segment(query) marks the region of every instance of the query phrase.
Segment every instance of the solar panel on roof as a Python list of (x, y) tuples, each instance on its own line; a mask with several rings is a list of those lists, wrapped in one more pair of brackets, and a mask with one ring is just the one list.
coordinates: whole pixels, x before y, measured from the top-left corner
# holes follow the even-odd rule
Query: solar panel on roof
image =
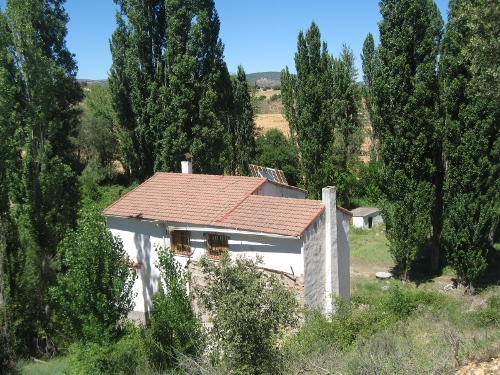
[(269, 180), (276, 181), (275, 178), (268, 173), (263, 171), (258, 171), (259, 176), (262, 177), (267, 178)]
[(252, 164), (249, 164), (250, 170), (252, 174), (253, 177), (264, 177), (277, 182), (288, 185), (286, 178), (282, 170), (274, 169), (256, 165)]

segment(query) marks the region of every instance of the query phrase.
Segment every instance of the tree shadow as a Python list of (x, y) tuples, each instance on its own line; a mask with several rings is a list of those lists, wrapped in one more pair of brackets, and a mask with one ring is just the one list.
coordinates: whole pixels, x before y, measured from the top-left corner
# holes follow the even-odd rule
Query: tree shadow
[[(441, 260), (439, 269), (435, 272), (431, 272), (430, 268), (431, 254), (431, 244), (430, 241), (422, 247), (411, 265), (408, 279), (418, 287), (423, 284), (429, 284), (434, 283), (435, 278), (445, 275), (445, 270), (449, 270), (450, 265), (446, 260), (445, 253)], [(481, 276), (476, 280), (475, 285), (476, 292), (495, 286), (500, 286), (500, 234), (495, 237), (495, 247), (493, 247), (488, 258), (488, 266)], [(390, 271), (395, 277), (401, 279), (402, 273), (399, 267), (394, 266)], [(450, 280), (456, 287), (459, 281), (455, 275), (450, 275)]]

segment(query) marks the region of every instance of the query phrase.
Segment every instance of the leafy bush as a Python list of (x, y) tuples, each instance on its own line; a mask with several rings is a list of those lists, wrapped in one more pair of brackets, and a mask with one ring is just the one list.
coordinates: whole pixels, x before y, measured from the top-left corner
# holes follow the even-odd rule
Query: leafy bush
[(299, 184), (301, 177), (299, 170), (299, 156), (297, 147), (292, 140), (287, 139), (283, 133), (277, 129), (269, 129), (267, 132), (257, 138), (256, 143), (256, 156), (252, 163), (272, 168), (284, 170), (283, 171), (289, 185), (296, 186)]
[(278, 343), (283, 332), (295, 325), (297, 302), (292, 291), (288, 290), (275, 275), (265, 276), (258, 268), (261, 259), (254, 260), (243, 257), (237, 257), (233, 262), (226, 252), (218, 263), (205, 257), (201, 259), (200, 264), (205, 277), (205, 285), (197, 290), (201, 307), (210, 314), (212, 326), (210, 332), (214, 345), (212, 355), (215, 360), (219, 357), (233, 368), (233, 373), (242, 374), (252, 374), (279, 373), (280, 364)]
[(444, 303), (444, 297), (440, 294), (422, 291), (412, 292), (403, 291), (401, 287), (395, 285), (389, 295), (389, 297), (386, 302), (386, 307), (400, 319), (404, 319), (408, 317), (419, 307), (439, 306), (442, 307)]
[(394, 322), (393, 316), (389, 314), (384, 313), (382, 303), (374, 303), (371, 305), (367, 305), (352, 301), (348, 301), (338, 298), (335, 302), (335, 313), (326, 315), (321, 312), (316, 310), (306, 311), (306, 317), (303, 325), (298, 332), (287, 340), (287, 352), (298, 353), (306, 356), (316, 352), (321, 352), (324, 347), (335, 352), (349, 350), (357, 341), (360, 337), (367, 337), (371, 334), (389, 326)]
[(118, 238), (113, 236), (107, 227), (105, 219), (98, 211), (82, 211), (76, 231), (70, 231), (60, 245), (58, 250), (61, 257), (59, 267), (58, 284), (50, 289), (51, 298), (56, 308), (55, 313), (57, 319), (62, 323), (65, 333), (74, 339), (84, 342), (102, 342), (116, 336), (118, 325), (133, 308), (133, 295), (132, 291), (134, 280), (127, 265), (128, 258), (121, 242)]
[(475, 313), (476, 323), (479, 327), (500, 327), (500, 296), (491, 296), (487, 302), (487, 306), (479, 310)]
[(138, 368), (148, 366), (144, 356), (144, 351), (141, 345), (143, 338), (140, 337), (140, 329), (133, 331), (126, 335), (116, 342), (88, 343), (87, 344), (77, 343), (73, 344), (69, 349), (71, 369), (71, 374), (78, 375), (98, 374), (127, 375), (136, 375)]
[(270, 101), (273, 102), (281, 100), (281, 94), (274, 94), (270, 97)]
[(170, 369), (177, 366), (179, 356), (185, 355), (194, 356), (199, 353), (202, 348), (202, 327), (201, 322), (195, 314), (191, 306), (191, 299), (187, 294), (186, 286), (190, 278), (189, 274), (184, 271), (179, 263), (175, 260), (173, 252), (169, 249), (164, 247), (157, 247), (158, 259), (155, 265), (161, 272), (161, 286), (158, 291), (153, 297), (153, 301), (155, 310), (152, 314), (149, 323), (149, 329), (148, 356), (152, 366), (157, 370)]

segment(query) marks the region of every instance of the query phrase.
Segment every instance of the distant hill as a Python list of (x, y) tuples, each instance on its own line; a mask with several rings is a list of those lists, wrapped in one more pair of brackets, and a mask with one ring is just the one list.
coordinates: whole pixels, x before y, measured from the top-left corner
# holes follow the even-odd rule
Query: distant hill
[(85, 87), (89, 87), (95, 85), (99, 85), (105, 88), (109, 87), (108, 86), (108, 79), (95, 80), (85, 79), (77, 79), (77, 81)]
[[(281, 72), (259, 72), (257, 73), (252, 73), (246, 75), (248, 83), (252, 88), (256, 83), (260, 87), (272, 87), (281, 84)], [(97, 80), (83, 79), (78, 79), (78, 83), (79, 82), (86, 87), (89, 87), (93, 85), (99, 85), (103, 87), (108, 87), (108, 80), (106, 79)]]
[(260, 87), (272, 87), (281, 83), (281, 72), (261, 72), (257, 73), (252, 73), (246, 75), (248, 83), (252, 88), (256, 83)]

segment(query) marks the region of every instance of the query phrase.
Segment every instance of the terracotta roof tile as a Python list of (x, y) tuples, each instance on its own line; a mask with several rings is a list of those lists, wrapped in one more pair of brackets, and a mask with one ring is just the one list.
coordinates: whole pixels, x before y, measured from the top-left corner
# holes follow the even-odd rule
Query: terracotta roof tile
[(324, 207), (320, 201), (301, 199), (251, 195), (246, 199), (226, 216), (215, 222), (214, 225), (252, 231), (272, 233), (300, 237), (316, 218), (324, 211)]
[(320, 201), (251, 195), (265, 183), (268, 179), (257, 177), (223, 176), (211, 175), (170, 173), (156, 173), (155, 175), (104, 210), (105, 215), (137, 218), (149, 220), (158, 220), (200, 225), (234, 228), (245, 230), (294, 236), (301, 236), (311, 223), (323, 212), (324, 208)]

